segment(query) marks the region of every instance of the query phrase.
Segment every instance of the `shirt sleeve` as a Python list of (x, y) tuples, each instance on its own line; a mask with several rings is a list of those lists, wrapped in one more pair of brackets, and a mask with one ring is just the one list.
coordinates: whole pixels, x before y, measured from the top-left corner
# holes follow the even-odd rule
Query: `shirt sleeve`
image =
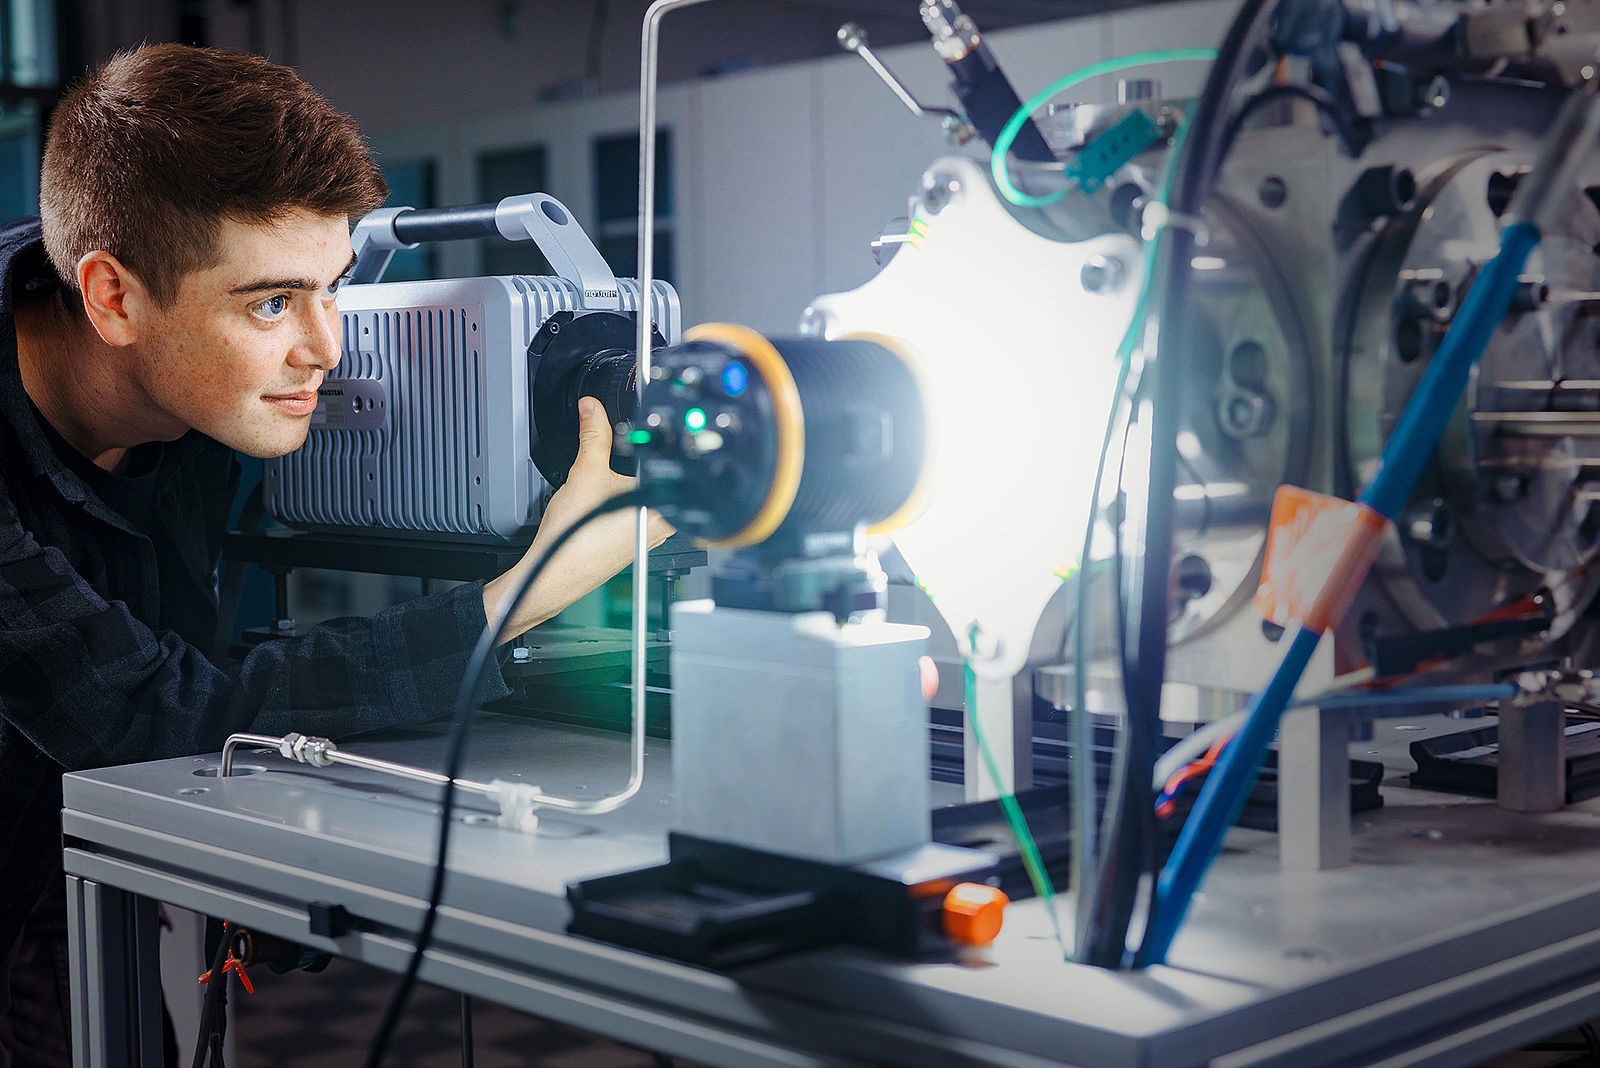
[[(40, 544), (23, 526), (5, 486), (0, 481), (0, 714), (44, 753), (68, 770), (217, 751), (229, 734), (241, 731), (281, 734), (291, 730), (336, 737), (435, 718), (451, 711), (471, 651), (485, 625), (481, 583), (468, 584), (389, 608), (372, 617), (340, 619), (311, 629), (304, 637), (264, 642), (241, 663), (221, 666), (171, 632), (156, 632), (135, 617), (122, 601), (107, 601), (76, 573), (60, 550)], [(496, 658), (491, 656), (480, 692), (485, 701), (508, 695)]]

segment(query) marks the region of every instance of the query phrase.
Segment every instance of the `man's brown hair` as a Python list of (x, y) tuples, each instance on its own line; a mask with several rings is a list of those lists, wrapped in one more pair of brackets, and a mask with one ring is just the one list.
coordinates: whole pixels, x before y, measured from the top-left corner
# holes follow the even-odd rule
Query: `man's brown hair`
[(69, 287), (76, 287), (76, 264), (88, 251), (106, 250), (137, 275), (161, 305), (171, 305), (184, 274), (215, 264), (217, 235), (223, 218), (249, 224), (276, 222), (296, 210), (357, 218), (382, 204), (388, 190), (354, 121), (336, 110), (292, 70), (255, 55), (161, 43), (118, 54), (74, 87), (56, 109), (48, 133), (39, 191), (44, 241), (54, 267)]

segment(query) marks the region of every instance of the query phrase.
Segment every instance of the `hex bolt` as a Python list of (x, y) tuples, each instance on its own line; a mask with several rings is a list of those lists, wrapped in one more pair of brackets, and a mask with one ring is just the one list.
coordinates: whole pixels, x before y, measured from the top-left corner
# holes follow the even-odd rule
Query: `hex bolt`
[(1430, 317), (1441, 322), (1448, 322), (1455, 310), (1455, 291), (1449, 282), (1440, 277), (1430, 276), (1409, 279), (1406, 283), (1401, 300), (1403, 314), (1411, 314)]
[(1264, 435), (1271, 427), (1275, 413), (1275, 406), (1271, 397), (1261, 393), (1241, 389), (1226, 393), (1218, 399), (1216, 413), (1219, 428), (1226, 434), (1236, 440), (1243, 440)]
[(941, 118), (940, 123), (941, 130), (949, 143), (958, 146), (963, 146), (972, 140), (976, 135), (976, 130), (970, 123), (954, 115), (946, 115)]
[(1536, 311), (1543, 307), (1548, 300), (1550, 289), (1542, 277), (1525, 277), (1520, 279), (1511, 306), (1513, 311), (1525, 313)]
[(1356, 180), (1353, 187), (1355, 205), (1367, 219), (1379, 219), (1401, 214), (1410, 209), (1416, 198), (1417, 188), (1415, 177), (1409, 169), (1390, 164), (1368, 168)]

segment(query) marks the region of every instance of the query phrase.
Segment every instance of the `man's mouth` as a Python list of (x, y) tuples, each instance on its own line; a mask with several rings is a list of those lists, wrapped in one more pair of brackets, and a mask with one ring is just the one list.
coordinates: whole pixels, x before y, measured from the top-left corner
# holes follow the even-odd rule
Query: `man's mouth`
[(285, 414), (297, 417), (310, 416), (316, 409), (319, 397), (316, 389), (285, 394), (263, 396), (263, 400)]

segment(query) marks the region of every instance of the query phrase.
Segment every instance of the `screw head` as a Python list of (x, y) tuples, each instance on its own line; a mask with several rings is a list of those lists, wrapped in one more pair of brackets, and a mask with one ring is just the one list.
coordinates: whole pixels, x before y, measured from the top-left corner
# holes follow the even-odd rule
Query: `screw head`
[(1403, 521), (1403, 528), (1407, 536), (1413, 543), (1427, 548), (1440, 549), (1447, 547), (1457, 533), (1453, 508), (1444, 500), (1436, 498), (1408, 512)]
[(1262, 205), (1270, 209), (1276, 209), (1280, 207), (1286, 202), (1288, 195), (1288, 188), (1284, 179), (1276, 175), (1269, 175), (1262, 179), (1258, 187), (1258, 198)]
[(948, 175), (931, 173), (924, 176), (922, 192), (922, 205), (930, 214), (936, 215), (962, 194), (961, 180)]
[(1442, 75), (1435, 75), (1431, 80), (1418, 90), (1418, 101), (1420, 107), (1431, 109), (1438, 109), (1443, 107), (1449, 102), (1451, 90), (1449, 80)]
[(1238, 440), (1259, 437), (1269, 430), (1275, 413), (1272, 398), (1260, 393), (1243, 390), (1238, 390), (1219, 398), (1217, 405), (1217, 421), (1219, 426), (1228, 436)]
[(820, 338), (825, 337), (829, 322), (829, 316), (823, 311), (815, 307), (807, 307), (801, 315), (798, 329), (801, 336), (809, 338)]
[(1126, 268), (1120, 259), (1097, 254), (1089, 258), (1084, 264), (1080, 272), (1080, 281), (1084, 290), (1093, 294), (1106, 294), (1113, 293), (1120, 289), (1125, 278)]

